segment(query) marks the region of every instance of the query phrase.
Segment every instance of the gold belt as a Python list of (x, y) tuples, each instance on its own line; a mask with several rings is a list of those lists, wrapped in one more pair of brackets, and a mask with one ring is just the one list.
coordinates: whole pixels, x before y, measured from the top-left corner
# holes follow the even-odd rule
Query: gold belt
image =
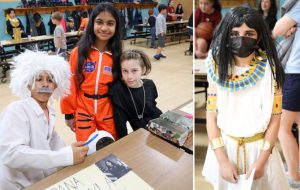
[(239, 160), (239, 150), (241, 146), (243, 147), (244, 155), (244, 159), (243, 166), (244, 172), (245, 174), (247, 170), (246, 165), (246, 145), (244, 144), (254, 142), (256, 141), (264, 138), (264, 133), (262, 132), (263, 133), (258, 133), (253, 136), (249, 137), (237, 137), (229, 135), (226, 135), (237, 142), (237, 174), (240, 175)]

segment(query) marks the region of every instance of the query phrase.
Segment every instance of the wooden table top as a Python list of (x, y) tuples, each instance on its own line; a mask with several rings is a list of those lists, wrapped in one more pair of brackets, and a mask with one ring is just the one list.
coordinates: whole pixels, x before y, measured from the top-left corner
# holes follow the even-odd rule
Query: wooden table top
[(27, 190), (39, 190), (50, 186), (98, 161), (111, 154), (115, 155), (129, 166), (140, 177), (156, 190), (176, 189), (193, 190), (193, 157), (182, 150), (168, 143), (143, 129), (140, 129), (131, 133), (127, 136), (112, 144), (100, 150), (88, 157), (86, 159), (83, 163), (76, 165), (67, 167), (49, 176), (27, 188)]
[[(181, 21), (174, 21), (166, 22), (166, 25), (170, 25), (183, 24), (187, 24), (188, 22), (188, 20), (183, 20)], [(137, 24), (134, 26), (145, 27), (149, 27), (151, 26), (147, 23), (142, 23), (144, 24)]]
[(43, 35), (41, 36), (37, 36), (29, 38), (31, 39), (25, 38), (23, 38), (19, 40), (7, 40), (1, 41), (1, 45), (4, 47), (19, 45), (23, 44), (34, 43), (38, 42), (43, 41), (53, 40), (53, 36)]
[(205, 75), (206, 77), (207, 73), (205, 63), (203, 59), (194, 59), (194, 70), (195, 76), (200, 75)]
[[(12, 40), (14, 39), (9, 40), (5, 40), (1, 41), (1, 45), (4, 47), (19, 45), (31, 43), (35, 43), (37, 42), (53, 40), (53, 35), (43, 35), (41, 36), (34, 36), (29, 39), (30, 38), (22, 38), (19, 40)], [(70, 37), (79, 36), (77, 31), (73, 32), (69, 32), (65, 33), (65, 34), (67, 38)]]

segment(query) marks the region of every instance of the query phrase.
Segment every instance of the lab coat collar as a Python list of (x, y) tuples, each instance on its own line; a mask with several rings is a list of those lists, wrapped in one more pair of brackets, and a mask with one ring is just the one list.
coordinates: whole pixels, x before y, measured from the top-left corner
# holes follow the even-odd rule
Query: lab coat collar
[[(38, 117), (39, 116), (44, 115), (44, 111), (43, 110), (37, 102), (36, 100), (31, 97), (27, 98), (26, 100), (34, 110), (34, 111)], [(55, 117), (54, 111), (48, 104), (47, 107), (49, 112), (49, 116), (52, 117), (54, 116)]]

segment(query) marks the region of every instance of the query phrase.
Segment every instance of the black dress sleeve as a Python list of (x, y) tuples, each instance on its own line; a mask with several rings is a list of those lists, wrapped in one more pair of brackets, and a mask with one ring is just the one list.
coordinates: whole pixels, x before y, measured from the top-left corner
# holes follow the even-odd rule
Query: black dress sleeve
[(128, 133), (126, 125), (127, 119), (126, 113), (123, 107), (122, 103), (120, 99), (120, 94), (123, 94), (119, 91), (121, 91), (121, 84), (118, 82), (109, 86), (109, 93), (108, 93), (113, 105), (113, 114), (115, 125), (116, 130), (119, 139), (127, 135)]
[(158, 98), (158, 94), (156, 86), (154, 82), (152, 81), (151, 80), (153, 87), (153, 98), (154, 96), (153, 101), (153, 103), (155, 108), (153, 114), (153, 118), (158, 118), (162, 113), (162, 111), (156, 106), (157, 104), (156, 99)]
[(124, 111), (120, 106), (113, 104), (113, 110), (115, 125), (118, 136), (119, 139), (127, 135), (128, 133), (126, 125), (127, 119), (126, 113)]
[(20, 29), (24, 32), (25, 32), (24, 29), (24, 27), (20, 19), (18, 18), (16, 19), (18, 19), (20, 24), (19, 25)]
[(46, 31), (45, 26), (43, 22), (41, 22), (41, 27), (40, 25), (41, 28), (40, 35), (46, 35)]

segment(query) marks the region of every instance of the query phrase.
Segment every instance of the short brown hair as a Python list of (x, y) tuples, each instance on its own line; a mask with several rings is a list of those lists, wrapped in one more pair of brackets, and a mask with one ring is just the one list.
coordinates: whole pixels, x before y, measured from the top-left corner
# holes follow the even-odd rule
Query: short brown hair
[(60, 12), (53, 12), (51, 16), (51, 18), (57, 20), (57, 21), (61, 21), (62, 20), (62, 16)]
[(126, 60), (138, 60), (140, 65), (142, 69), (145, 69), (145, 73), (144, 71), (143, 75), (146, 75), (150, 73), (151, 69), (151, 63), (148, 57), (143, 51), (134, 49), (124, 50), (121, 56), (120, 61), (120, 62), (122, 66), (122, 62)]
[(149, 15), (152, 15), (153, 13), (153, 9), (149, 9), (148, 12)]

